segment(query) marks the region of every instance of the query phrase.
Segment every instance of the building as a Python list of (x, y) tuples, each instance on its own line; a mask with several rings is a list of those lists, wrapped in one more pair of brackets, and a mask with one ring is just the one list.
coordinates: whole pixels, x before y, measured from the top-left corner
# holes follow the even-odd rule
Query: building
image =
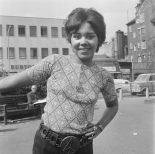
[(135, 79), (139, 74), (144, 73), (150, 73), (155, 72), (155, 1), (153, 0), (140, 0), (139, 4), (137, 4), (136, 8), (136, 12), (135, 17), (134, 19), (127, 23), (128, 31), (128, 53), (129, 51), (128, 61), (131, 61), (133, 65), (132, 64), (133, 70), (133, 79)]
[(116, 47), (117, 51), (116, 49), (117, 54), (117, 58), (118, 60), (121, 59), (125, 59), (125, 57), (127, 53), (126, 49), (127, 45), (127, 35), (125, 35), (123, 31), (118, 30), (117, 32), (116, 30), (116, 37), (117, 49)]
[(112, 40), (113, 48), (112, 47), (113, 53), (113, 58), (117, 59), (118, 60), (121, 72), (122, 73), (121, 78), (131, 80), (132, 72), (131, 62), (130, 62), (127, 60), (128, 56), (128, 45), (127, 36), (123, 31), (119, 30), (117, 32), (116, 30), (116, 34), (115, 36)]
[(69, 42), (68, 44), (65, 37), (64, 24), (65, 19), (45, 18), (24, 17), (10, 16), (0, 16), (0, 71), (3, 72), (9, 72), (10, 74), (19, 72), (32, 66), (42, 59), (51, 54), (62, 54), (66, 55), (70, 54), (70, 47)]
[(114, 79), (116, 79), (121, 78), (122, 74), (120, 70), (119, 61), (118, 63), (117, 59), (115, 59), (106, 55), (107, 54), (102, 54), (104, 55), (95, 55), (94, 57), (94, 61), (99, 65), (105, 69), (110, 72)]
[(97, 55), (107, 55), (109, 57), (113, 57), (113, 53), (112, 46), (113, 45), (112, 42), (106, 42), (98, 49), (100, 50), (96, 53), (94, 54)]
[(124, 34), (124, 32), (120, 30), (118, 30), (117, 32), (116, 30), (115, 36), (116, 37), (112, 38), (112, 46), (113, 54), (112, 54), (114, 58), (119, 59), (117, 60), (124, 59), (128, 56), (128, 47), (127, 38), (128, 38), (126, 34)]

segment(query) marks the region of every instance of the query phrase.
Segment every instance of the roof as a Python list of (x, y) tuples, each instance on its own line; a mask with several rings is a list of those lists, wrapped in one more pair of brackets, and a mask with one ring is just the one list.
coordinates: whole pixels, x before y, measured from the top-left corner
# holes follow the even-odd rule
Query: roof
[(133, 19), (126, 24), (126, 25), (130, 26), (129, 25), (135, 24), (136, 20), (135, 18)]
[(142, 75), (155, 75), (155, 73), (141, 73), (143, 74), (139, 74)]
[(117, 60), (104, 54), (102, 55), (94, 55), (94, 60), (97, 61), (103, 61), (101, 60), (108, 61), (117, 61)]

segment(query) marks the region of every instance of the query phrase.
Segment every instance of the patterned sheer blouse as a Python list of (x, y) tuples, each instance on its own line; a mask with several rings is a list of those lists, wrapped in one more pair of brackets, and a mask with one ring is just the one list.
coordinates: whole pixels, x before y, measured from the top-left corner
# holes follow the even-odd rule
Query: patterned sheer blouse
[(42, 60), (41, 62), (27, 70), (28, 75), (34, 84), (38, 84), (43, 81), (47, 80), (47, 102), (44, 109), (44, 114), (42, 115), (42, 119), (45, 125), (52, 129), (54, 131), (64, 133), (71, 133), (80, 134), (84, 131), (88, 124), (92, 123), (94, 112), (94, 106), (98, 99), (98, 96), (100, 92), (102, 93), (106, 103), (107, 107), (113, 106), (117, 97), (115, 90), (114, 83), (112, 78), (110, 74), (104, 69), (100, 67), (95, 63), (91, 66), (87, 66), (83, 64), (78, 64), (74, 62), (70, 56), (56, 55), (52, 55)]

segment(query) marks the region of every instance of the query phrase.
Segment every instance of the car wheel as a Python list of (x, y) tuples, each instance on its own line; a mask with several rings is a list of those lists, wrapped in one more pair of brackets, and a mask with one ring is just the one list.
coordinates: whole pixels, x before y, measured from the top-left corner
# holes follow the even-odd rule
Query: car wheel
[(132, 92), (131, 95), (136, 95), (136, 93), (134, 92)]
[(142, 92), (142, 95), (146, 96), (146, 90), (145, 88)]
[[(145, 88), (142, 92), (142, 95), (146, 96), (146, 90)], [(149, 90), (148, 93), (149, 97), (151, 93)]]

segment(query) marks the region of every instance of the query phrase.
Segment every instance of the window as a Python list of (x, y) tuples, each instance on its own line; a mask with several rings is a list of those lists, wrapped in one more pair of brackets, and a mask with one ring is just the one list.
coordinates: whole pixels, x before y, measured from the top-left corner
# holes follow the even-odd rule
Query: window
[(146, 49), (146, 41), (144, 39), (141, 43), (141, 47), (142, 49)]
[(65, 38), (66, 36), (65, 29), (66, 28), (62, 27), (62, 38)]
[(142, 55), (142, 59), (145, 60), (146, 58), (146, 56), (144, 55)]
[(69, 53), (69, 49), (67, 48), (63, 48), (63, 55), (68, 55)]
[(26, 59), (26, 48), (19, 48), (19, 58), (22, 59)]
[(140, 16), (139, 21), (140, 19), (140, 23), (141, 23), (145, 22), (145, 18), (144, 13), (141, 13)]
[(134, 45), (134, 51), (137, 51), (136, 45)]
[(0, 59), (4, 58), (3, 57), (3, 49), (4, 48), (0, 47)]
[(155, 81), (155, 75), (151, 75), (149, 81)]
[(59, 49), (57, 48), (52, 48), (52, 54), (59, 54)]
[(133, 49), (133, 46), (131, 42), (130, 45), (130, 49)]
[(58, 38), (58, 27), (51, 27), (51, 34), (53, 38)]
[(41, 26), (41, 36), (43, 37), (47, 37), (47, 26)]
[(145, 27), (141, 28), (141, 34), (144, 35), (145, 35), (145, 28), (143, 28)]
[(153, 38), (152, 43), (153, 48), (155, 48), (155, 38), (154, 40)]
[(14, 25), (6, 25), (6, 35), (9, 36), (14, 36)]
[(138, 49), (142, 46), (141, 45), (139, 42), (137, 45)]
[(37, 54), (37, 48), (31, 48), (30, 51), (30, 55), (31, 59), (37, 59), (38, 55)]
[(133, 62), (133, 56), (130, 57), (131, 62)]
[(139, 55), (138, 59), (138, 63), (141, 63), (142, 61), (142, 59)]
[(149, 51), (148, 58), (149, 63), (151, 60), (151, 53)]
[(137, 33), (133, 32), (133, 38), (136, 38), (136, 34)]
[(25, 26), (23, 25), (19, 25), (18, 28), (18, 35), (21, 36), (25, 36)]
[(2, 25), (0, 23), (0, 36), (2, 36)]
[(42, 53), (42, 58), (44, 58), (48, 56), (48, 48), (42, 48), (42, 49), (41, 53), (42, 51), (41, 55)]
[(132, 28), (133, 27), (129, 26), (129, 32), (132, 32)]
[(20, 65), (20, 69), (24, 69), (24, 66), (22, 65)]
[(140, 28), (136, 29), (138, 30), (138, 36), (141, 41), (141, 29)]
[(10, 47), (9, 50), (8, 55), (9, 59), (15, 59), (15, 51), (13, 47)]
[(36, 37), (37, 35), (37, 27), (35, 26), (30, 26), (30, 36), (32, 37)]
[(14, 70), (15, 68), (15, 66), (13, 65), (11, 65), (11, 69)]

